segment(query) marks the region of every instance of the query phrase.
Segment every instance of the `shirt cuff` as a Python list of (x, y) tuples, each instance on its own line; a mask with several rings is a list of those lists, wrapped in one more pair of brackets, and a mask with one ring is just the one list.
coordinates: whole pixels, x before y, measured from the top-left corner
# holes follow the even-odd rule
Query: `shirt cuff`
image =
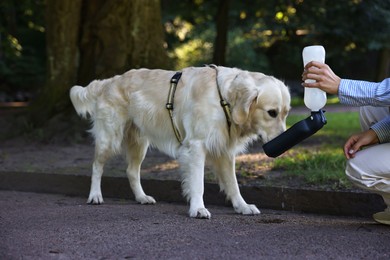
[(352, 101), (351, 96), (351, 92), (352, 92), (351, 88), (355, 86), (352, 83), (351, 85), (351, 80), (345, 79), (341, 79), (339, 86), (338, 92), (338, 96), (340, 101), (340, 103), (353, 106), (358, 106)]
[(377, 135), (380, 143), (386, 143), (390, 142), (390, 116), (371, 126), (371, 128)]

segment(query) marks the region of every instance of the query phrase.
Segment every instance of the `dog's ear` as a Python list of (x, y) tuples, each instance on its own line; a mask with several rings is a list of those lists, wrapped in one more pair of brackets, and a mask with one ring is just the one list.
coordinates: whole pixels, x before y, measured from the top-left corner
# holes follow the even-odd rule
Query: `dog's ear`
[(256, 102), (259, 94), (259, 89), (257, 89), (254, 81), (247, 72), (242, 72), (236, 76), (236, 77), (232, 82), (230, 89), (231, 90), (230, 95), (232, 102), (232, 116), (233, 122), (239, 125), (243, 124), (247, 121), (249, 114), (251, 105)]

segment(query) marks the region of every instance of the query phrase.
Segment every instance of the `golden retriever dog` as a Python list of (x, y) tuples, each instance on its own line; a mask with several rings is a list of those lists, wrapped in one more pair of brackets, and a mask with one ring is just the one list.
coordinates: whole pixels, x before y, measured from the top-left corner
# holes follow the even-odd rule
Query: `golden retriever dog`
[[(121, 75), (107, 79), (92, 81), (87, 87), (73, 86), (70, 92), (70, 97), (77, 113), (83, 117), (89, 116), (93, 123), (91, 131), (95, 140), (95, 154), (92, 170), (91, 186), (88, 203), (97, 204), (103, 203), (101, 184), (104, 164), (113, 155), (123, 152), (128, 162), (126, 173), (136, 201), (142, 204), (154, 204), (156, 199), (145, 194), (140, 182), (140, 167), (149, 146), (154, 147), (178, 160), (183, 174), (182, 186), (183, 194), (189, 202), (189, 217), (210, 218), (211, 214), (205, 207), (203, 199), (204, 189), (204, 168), (206, 161), (212, 166), (220, 187), (232, 204), (235, 211), (245, 215), (260, 214), (258, 208), (254, 205), (247, 204), (241, 196), (235, 173), (235, 157), (237, 153), (243, 152), (250, 143), (259, 138), (264, 144), (286, 130), (285, 121), (290, 108), (290, 96), (288, 88), (279, 80), (271, 76), (237, 69), (218, 66), (197, 67), (183, 68), (174, 97), (174, 105), (172, 121), (166, 106), (174, 71), (141, 69), (131, 70)], [(221, 99), (225, 100), (229, 105), (227, 114), (221, 104)], [(178, 140), (174, 130), (175, 126), (183, 140)]]

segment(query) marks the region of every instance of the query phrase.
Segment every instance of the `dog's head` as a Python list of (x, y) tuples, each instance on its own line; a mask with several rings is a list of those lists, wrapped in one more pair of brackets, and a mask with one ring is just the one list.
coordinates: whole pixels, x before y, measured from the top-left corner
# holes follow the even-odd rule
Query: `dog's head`
[(286, 118), (290, 109), (290, 94), (287, 86), (282, 82), (276, 78), (259, 73), (240, 71), (231, 82), (228, 92), (229, 101), (231, 104), (232, 120), (239, 128), (242, 135), (250, 135), (254, 134), (258, 135), (264, 144), (274, 138), (286, 130)]

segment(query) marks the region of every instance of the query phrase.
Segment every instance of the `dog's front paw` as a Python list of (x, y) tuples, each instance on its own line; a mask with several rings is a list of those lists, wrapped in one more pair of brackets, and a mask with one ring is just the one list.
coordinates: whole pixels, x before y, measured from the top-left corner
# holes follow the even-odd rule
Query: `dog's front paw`
[(143, 204), (155, 204), (156, 202), (154, 198), (150, 196), (145, 195), (143, 196), (137, 197), (136, 200), (138, 203)]
[(91, 193), (89, 196), (88, 200), (87, 201), (88, 204), (93, 204), (97, 205), (102, 204), (104, 203), (103, 198), (101, 193)]
[(235, 211), (238, 213), (245, 215), (255, 215), (260, 214), (260, 212), (258, 208), (255, 205), (251, 204), (247, 204), (239, 207), (235, 207)]
[(190, 208), (189, 215), (189, 216), (193, 218), (206, 219), (210, 219), (211, 217), (211, 213), (205, 208), (198, 208), (200, 209), (192, 210)]

